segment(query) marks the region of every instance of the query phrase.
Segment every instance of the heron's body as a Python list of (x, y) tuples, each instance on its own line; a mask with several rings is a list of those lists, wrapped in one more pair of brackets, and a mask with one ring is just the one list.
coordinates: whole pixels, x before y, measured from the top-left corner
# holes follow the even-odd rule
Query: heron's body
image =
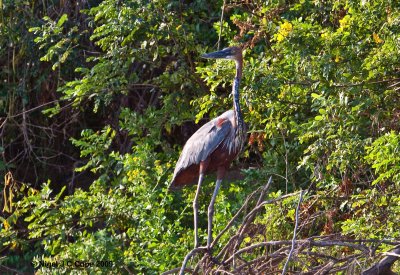
[(206, 174), (217, 171), (219, 169), (228, 169), (231, 163), (241, 151), (244, 144), (245, 136), (239, 137), (236, 132), (237, 128), (234, 111), (230, 110), (205, 124), (190, 137), (183, 149), (175, 169), (173, 179), (170, 186), (172, 189), (182, 187), (186, 185), (195, 183), (198, 179), (200, 167), (200, 163), (203, 162), (208, 164), (204, 172)]
[(215, 171), (217, 172), (217, 179), (214, 191), (208, 210), (208, 232), (207, 247), (211, 249), (212, 233), (212, 223), (215, 199), (217, 194), (226, 170), (241, 151), (246, 139), (246, 128), (242, 116), (239, 101), (239, 87), (242, 75), (242, 53), (240, 48), (236, 47), (232, 47), (215, 52), (203, 55), (206, 58), (217, 58), (234, 60), (236, 65), (236, 75), (233, 82), (232, 92), (233, 96), (233, 109), (226, 112), (214, 119), (204, 125), (191, 136), (185, 145), (176, 166), (170, 188), (175, 189), (193, 183), (198, 177), (198, 186), (193, 204), (194, 216), (195, 248), (198, 246), (197, 222), (198, 210), (197, 202), (201, 185), (205, 174)]

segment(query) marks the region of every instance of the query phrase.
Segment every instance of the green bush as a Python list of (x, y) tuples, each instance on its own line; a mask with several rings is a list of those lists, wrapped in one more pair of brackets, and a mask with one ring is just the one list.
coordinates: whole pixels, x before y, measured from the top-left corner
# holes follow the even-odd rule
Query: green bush
[[(2, 1), (0, 52), (9, 56), (0, 76), (6, 80), (0, 86), (0, 108), (8, 118), (7, 131), (0, 130), (2, 139), (0, 171), (21, 175), (20, 171), (41, 165), (43, 173), (37, 173), (36, 182), (22, 183), (19, 178), (4, 181), (3, 210), (0, 223), (1, 255), (0, 264), (22, 272), (50, 272), (41, 262), (74, 263), (93, 266), (81, 268), (64, 264), (56, 272), (157, 274), (179, 266), (193, 244), (192, 204), (195, 186), (171, 194), (167, 188), (182, 145), (199, 125), (233, 107), (230, 92), (235, 64), (224, 61), (208, 62), (200, 58), (200, 54), (213, 50), (219, 38), (222, 1), (132, 1), (88, 1), (86, 6), (62, 8), (50, 1)], [(302, 205), (302, 218), (310, 220), (299, 233), (301, 238), (335, 233), (345, 238), (399, 240), (400, 188), (398, 67), (400, 56), (399, 32), (400, 8), (396, 1), (252, 1), (244, 3), (226, 1), (220, 40), (221, 45), (244, 45), (245, 67), (241, 90), (241, 101), (245, 119), (249, 126), (249, 143), (244, 152), (233, 165), (236, 170), (243, 169), (244, 180), (225, 180), (217, 198), (214, 233), (221, 231), (249, 194), (273, 176), (270, 198), (308, 187), (310, 194)], [(266, 205), (264, 212), (254, 220), (256, 231), (245, 236), (244, 245), (257, 241), (292, 238), (296, 200), (293, 196), (277, 204)], [(47, 173), (54, 172), (50, 166), (52, 150), (70, 155), (68, 194), (60, 182), (47, 180)], [(200, 200), (200, 235), (202, 244), (206, 238), (206, 210), (215, 179), (211, 175), (202, 189)], [(51, 84), (53, 93), (49, 98), (61, 101), (46, 110), (47, 116), (26, 110), (41, 102), (37, 98), (46, 95), (42, 88)], [(240, 226), (240, 220), (221, 239), (215, 250), (220, 249)], [(12, 146), (24, 146), (24, 161), (12, 158), (15, 151)], [(61, 136), (66, 149), (55, 146), (55, 132)], [(97, 261), (111, 261), (113, 266), (96, 266)], [(37, 63), (34, 70), (23, 66), (27, 61)], [(87, 175), (88, 186), (84, 186), (84, 180), (75, 174)], [(317, 263), (307, 259), (310, 268)], [(20, 14), (25, 21), (15, 21)], [(390, 247), (382, 245), (377, 251)], [(45, 82), (50, 77), (55, 83)], [(71, 124), (70, 128), (57, 127)]]

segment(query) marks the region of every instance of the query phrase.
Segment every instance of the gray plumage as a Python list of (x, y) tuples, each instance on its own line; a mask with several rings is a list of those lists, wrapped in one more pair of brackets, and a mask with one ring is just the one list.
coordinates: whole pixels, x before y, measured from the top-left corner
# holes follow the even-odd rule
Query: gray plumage
[[(230, 154), (234, 152), (240, 152), (243, 146), (243, 142), (240, 142), (236, 137), (236, 129), (232, 126), (232, 121), (235, 121), (233, 110), (229, 110), (205, 124), (192, 135), (186, 143), (178, 160), (175, 168), (172, 182), (174, 182), (175, 177), (183, 170), (195, 164), (198, 165), (201, 161), (205, 161), (218, 147), (222, 143), (223, 148), (227, 150)], [(216, 124), (221, 120), (225, 121), (220, 125)]]

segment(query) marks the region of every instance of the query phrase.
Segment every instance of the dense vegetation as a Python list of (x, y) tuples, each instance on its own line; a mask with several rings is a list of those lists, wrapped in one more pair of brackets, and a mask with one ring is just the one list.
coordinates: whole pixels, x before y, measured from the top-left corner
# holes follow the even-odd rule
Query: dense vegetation
[[(232, 107), (230, 89), (235, 65), (225, 61), (209, 62), (200, 58), (200, 54), (217, 49), (218, 40), (221, 46), (243, 45), (245, 68), (241, 91), (244, 116), (249, 128), (249, 142), (240, 158), (235, 163), (217, 198), (214, 231), (218, 234), (243, 204), (247, 196), (273, 178), (266, 199), (275, 199), (285, 194), (295, 194), (268, 204), (253, 220), (238, 249), (262, 241), (291, 240), (295, 221), (300, 221), (296, 239), (328, 236), (332, 239), (367, 240), (373, 244), (373, 252), (360, 256), (356, 247), (332, 246), (300, 256), (289, 265), (291, 272), (309, 271), (321, 264), (318, 254), (337, 259), (337, 270), (358, 273), (378, 261), (381, 254), (400, 242), (400, 3), (394, 0), (322, 0), (222, 1), (110, 0), (42, 1), (2, 0), (0, 4), (0, 148), (3, 197), (0, 230), (0, 271), (5, 272), (55, 272), (39, 262), (79, 261), (86, 263), (105, 261), (103, 266), (79, 268), (66, 265), (58, 267), (57, 272), (117, 272), (139, 274), (157, 274), (178, 267), (193, 245), (193, 222), (191, 205), (194, 195), (194, 186), (174, 193), (166, 191), (180, 150), (191, 134), (205, 122)], [(202, 244), (206, 236), (206, 209), (214, 184), (214, 178), (209, 176), (201, 194), (200, 224)], [(241, 226), (245, 212), (221, 238), (214, 248), (216, 254)], [(272, 247), (266, 250), (254, 250), (243, 262), (274, 251)], [(307, 189), (299, 209), (298, 220), (295, 214), (299, 189)], [(274, 271), (282, 270), (285, 261), (281, 260)], [(400, 272), (397, 262), (391, 269)], [(349, 265), (340, 266), (344, 258)], [(221, 23), (221, 6), (224, 11)]]

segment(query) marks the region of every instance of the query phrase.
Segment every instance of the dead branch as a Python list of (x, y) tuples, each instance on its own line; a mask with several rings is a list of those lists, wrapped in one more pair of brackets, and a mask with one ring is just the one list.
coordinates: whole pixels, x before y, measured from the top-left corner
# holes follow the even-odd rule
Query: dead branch
[(328, 274), (330, 270), (334, 267), (335, 263), (336, 262), (330, 261), (319, 270), (315, 273), (313, 274), (318, 275), (323, 275)]
[(300, 194), (299, 200), (298, 203), (295, 214), (295, 225), (293, 233), (292, 243), (291, 244), (291, 248), (286, 262), (283, 269), (282, 274), (282, 275), (286, 274), (287, 269), (291, 258), (292, 257), (295, 245), (297, 229), (298, 229), (299, 214), (299, 210), (302, 200), (304, 191), (302, 190)]
[(382, 260), (372, 266), (368, 269), (363, 272), (362, 275), (386, 275), (395, 274), (395, 273), (391, 271), (391, 267), (394, 263), (396, 261), (400, 259), (400, 244), (393, 249), (389, 252), (383, 254), (387, 256), (382, 259)]
[[(304, 238), (297, 238), (302, 227), (310, 217), (300, 223), (300, 212), (305, 190), (284, 195), (277, 198), (264, 200), (271, 181), (271, 177), (267, 184), (250, 194), (240, 208), (226, 225), (224, 229), (220, 231), (211, 246), (219, 253), (213, 258), (205, 247), (195, 248), (186, 255), (181, 267), (166, 272), (165, 275), (180, 271), (183, 275), (185, 271), (194, 274), (276, 274), (280, 273), (284, 274), (288, 272), (288, 262), (292, 263), (290, 273), (301, 274), (330, 274), (345, 270), (355, 273), (361, 273), (362, 266), (371, 261), (371, 257), (379, 246), (383, 244), (397, 247), (383, 255), (386, 257), (364, 272), (365, 275), (376, 274), (394, 274), (392, 273), (373, 273), (377, 270), (381, 271), (390, 270), (392, 264), (399, 258), (400, 250), (400, 240), (390, 239), (354, 239), (344, 238), (340, 233)], [(274, 204), (294, 196), (299, 196), (295, 214), (295, 222), (292, 240), (270, 240), (260, 241), (258, 232), (259, 226), (254, 222), (259, 215), (266, 211), (265, 205)], [(221, 243), (222, 236), (236, 229), (225, 243)], [(242, 222), (236, 227), (234, 225), (242, 215)], [(186, 267), (190, 259), (192, 259), (193, 267)], [(250, 237), (250, 241), (243, 242), (246, 236)], [(193, 257), (197, 254), (201, 254), (201, 257)]]
[(202, 251), (206, 251), (208, 249), (205, 247), (198, 247), (196, 248), (195, 248), (187, 254), (182, 264), (182, 266), (179, 273), (180, 275), (184, 275), (184, 273), (186, 269), (186, 267), (188, 260), (196, 254)]

